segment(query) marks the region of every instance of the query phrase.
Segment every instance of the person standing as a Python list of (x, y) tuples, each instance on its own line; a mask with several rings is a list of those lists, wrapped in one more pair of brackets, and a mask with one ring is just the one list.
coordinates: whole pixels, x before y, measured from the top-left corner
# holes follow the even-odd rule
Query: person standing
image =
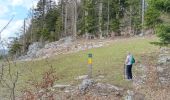
[(125, 67), (126, 71), (126, 77), (129, 81), (130, 80), (132, 79), (132, 67), (135, 62), (135, 60), (131, 53), (128, 53), (128, 54), (125, 61), (126, 69)]

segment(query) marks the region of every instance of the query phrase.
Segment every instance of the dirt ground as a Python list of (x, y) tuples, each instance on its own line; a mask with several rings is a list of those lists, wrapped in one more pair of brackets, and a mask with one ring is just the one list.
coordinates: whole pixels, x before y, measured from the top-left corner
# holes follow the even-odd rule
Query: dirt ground
[[(158, 63), (157, 64), (158, 60), (158, 54), (154, 53), (148, 55), (144, 55), (142, 58), (143, 60), (142, 64), (144, 64), (146, 66), (145, 71), (143, 74), (146, 74), (146, 79), (145, 77), (144, 83), (137, 87), (134, 86), (134, 91), (136, 91), (144, 95), (145, 97), (145, 99), (143, 100), (170, 100), (170, 87), (168, 85), (162, 84), (161, 83), (159, 79), (160, 78), (160, 74), (157, 69)], [(162, 73), (164, 73), (170, 69), (170, 68), (168, 68)], [(165, 76), (165, 78), (167, 78), (170, 76)], [(170, 64), (169, 65), (170, 67)]]

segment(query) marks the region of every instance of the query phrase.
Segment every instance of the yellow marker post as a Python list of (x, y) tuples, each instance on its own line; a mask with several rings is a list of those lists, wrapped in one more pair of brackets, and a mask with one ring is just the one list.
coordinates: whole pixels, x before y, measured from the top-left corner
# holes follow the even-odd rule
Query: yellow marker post
[(88, 78), (91, 78), (92, 76), (92, 54), (90, 54), (92, 53), (88, 54)]
[(88, 64), (92, 64), (92, 58), (88, 58)]

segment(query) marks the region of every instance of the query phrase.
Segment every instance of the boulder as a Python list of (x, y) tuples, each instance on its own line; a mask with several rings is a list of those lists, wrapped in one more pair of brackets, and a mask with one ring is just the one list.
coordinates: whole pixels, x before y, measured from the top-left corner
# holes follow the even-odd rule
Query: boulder
[(94, 81), (91, 79), (85, 79), (85, 81), (84, 79), (80, 85), (79, 84), (79, 89), (81, 93), (85, 93), (86, 89), (87, 89), (94, 84)]

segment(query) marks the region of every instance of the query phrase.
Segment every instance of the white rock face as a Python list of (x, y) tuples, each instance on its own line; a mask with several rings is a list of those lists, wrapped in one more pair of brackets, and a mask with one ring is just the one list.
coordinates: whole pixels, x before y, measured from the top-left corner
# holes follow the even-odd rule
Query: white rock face
[(38, 50), (39, 51), (42, 47), (43, 49), (43, 47), (42, 43), (38, 42), (36, 42), (34, 43), (29, 46), (27, 54), (18, 58), (18, 60), (30, 60), (34, 58), (36, 58), (36, 54)]
[(32, 45), (30, 45), (28, 50), (27, 55), (34, 56), (35, 56), (35, 55), (39, 49), (40, 50), (43, 46), (42, 43), (38, 42), (33, 43)]
[(55, 56), (61, 54), (73, 53), (81, 51), (90, 49), (94, 48), (98, 48), (103, 46), (109, 43), (107, 43), (108, 41), (103, 42), (101, 41), (76, 41), (71, 37), (65, 37), (67, 38), (63, 38), (58, 41), (45, 44), (44, 47), (40, 42), (36, 42), (30, 45), (28, 51), (26, 55), (24, 56), (19, 57), (18, 60), (31, 60), (36, 58), (39, 59), (47, 58), (53, 56)]

